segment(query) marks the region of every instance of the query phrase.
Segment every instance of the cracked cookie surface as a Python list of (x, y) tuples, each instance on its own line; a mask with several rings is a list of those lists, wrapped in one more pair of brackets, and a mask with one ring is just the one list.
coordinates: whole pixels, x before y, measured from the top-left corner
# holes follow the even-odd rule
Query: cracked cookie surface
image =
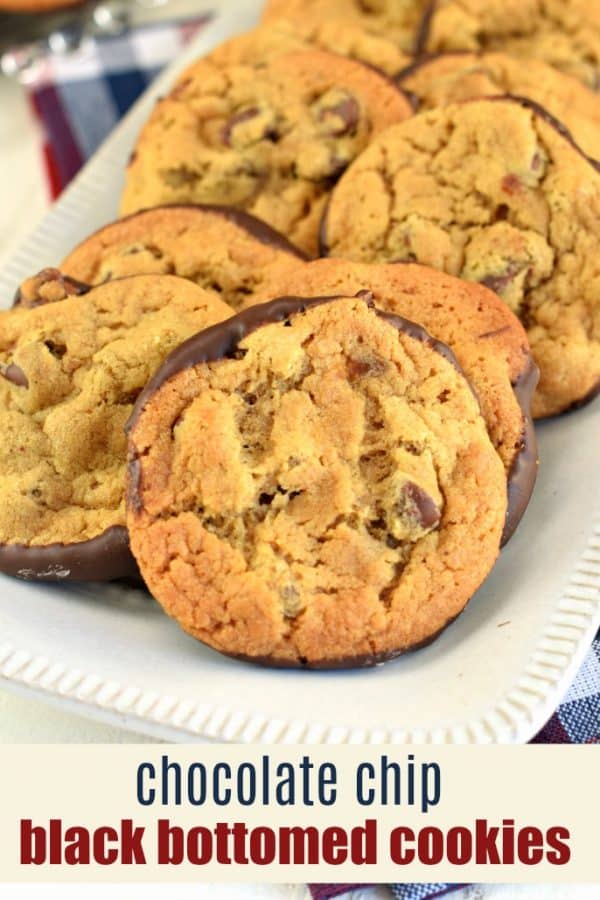
[(412, 108), (403, 94), (386, 76), (358, 62), (316, 49), (288, 53), (257, 63), (221, 64), (209, 57), (194, 64), (181, 77), (169, 95), (159, 101), (141, 133), (128, 168), (120, 212), (125, 214), (168, 203), (213, 203), (242, 208), (268, 223), (308, 253), (316, 253), (319, 221), (332, 186), (344, 170), (377, 133), (412, 114)]
[(448, 350), (410, 322), (375, 311), (365, 295), (349, 298), (285, 299), (254, 307), (188, 341), (170, 357), (140, 398), (129, 425), (128, 525), (134, 554), (151, 592), (188, 633), (223, 652), (270, 664), (321, 666), (359, 664), (392, 656), (431, 639), (461, 611), (497, 559), (506, 508), (506, 481), (502, 463), (491, 443), (475, 397)]
[(370, 35), (384, 38), (391, 41), (402, 51), (409, 54), (414, 52), (422, 17), (429, 0), (267, 0), (261, 20), (275, 26), (277, 21), (283, 18), (299, 24), (301, 28), (310, 23), (338, 25), (342, 28), (350, 26), (363, 32), (366, 36)]
[(70, 253), (60, 266), (62, 272), (91, 285), (137, 274), (173, 274), (190, 280), (202, 287), (218, 293), (222, 300), (237, 310), (261, 287), (265, 279), (285, 274), (297, 266), (303, 255), (281, 235), (247, 213), (228, 207), (190, 206), (169, 206), (147, 210), (110, 224), (89, 237)]
[(283, 53), (312, 47), (342, 55), (373, 66), (391, 76), (396, 74), (410, 63), (411, 57), (401, 51), (395, 41), (383, 34), (369, 33), (358, 25), (343, 19), (322, 19), (303, 16), (298, 18), (275, 18), (266, 24), (234, 37), (220, 45), (211, 52), (211, 58), (222, 63), (237, 63), (260, 62)]
[(398, 78), (398, 83), (417, 98), (420, 112), (439, 106), (487, 96), (510, 94), (526, 97), (544, 107), (570, 130), (576, 142), (587, 155), (596, 158), (600, 155), (600, 96), (576, 79), (549, 66), (539, 60), (529, 59), (526, 65), (520, 60), (501, 53), (481, 53), (455, 52), (436, 55), (408, 67)]
[(324, 245), (329, 254), (365, 262), (417, 261), (493, 289), (522, 321), (542, 376), (532, 404), (535, 417), (559, 413), (594, 396), (600, 381), (600, 173), (541, 110), (523, 101), (489, 98), (425, 112), (381, 135), (353, 164), (333, 192), (323, 227)]
[(32, 578), (109, 579), (130, 573), (135, 568), (126, 543), (124, 499), (126, 444), (123, 428), (141, 389), (171, 350), (196, 331), (228, 317), (232, 311), (219, 298), (186, 281), (169, 276), (140, 276), (121, 280), (33, 308), (18, 308), (0, 313), (0, 571)]
[(580, 80), (594, 90), (600, 89), (600, 5), (594, 0), (439, 0), (434, 5), (432, 14), (428, 14), (421, 30), (420, 50), (430, 52), (461, 50), (499, 51), (522, 59), (525, 67), (530, 59), (538, 59)]
[(336, 259), (320, 259), (302, 265), (290, 273), (270, 278), (253, 298), (254, 304), (274, 297), (295, 294), (299, 296), (352, 295), (361, 290), (369, 290), (377, 308), (420, 323), (432, 336), (450, 347), (466, 376), (476, 391), (492, 442), (503, 461), (507, 473), (509, 501), (503, 543), (511, 537), (525, 511), (533, 490), (537, 473), (537, 447), (530, 409), (537, 378), (523, 327), (498, 296), (485, 287), (458, 279), (420, 265), (408, 264), (365, 264)]

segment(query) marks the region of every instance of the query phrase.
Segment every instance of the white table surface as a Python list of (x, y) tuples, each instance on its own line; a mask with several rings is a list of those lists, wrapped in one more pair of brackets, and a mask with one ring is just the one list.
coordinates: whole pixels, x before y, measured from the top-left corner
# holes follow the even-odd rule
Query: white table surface
[[(3, 192), (0, 204), (0, 265), (46, 210), (50, 202), (42, 165), (41, 138), (37, 124), (27, 104), (22, 88), (16, 83), (0, 77), (0, 170), (3, 174)], [(63, 711), (33, 696), (0, 690), (0, 743), (152, 743), (151, 738), (120, 728), (106, 725)], [(197, 885), (170, 886), (169, 897), (178, 900), (201, 896), (224, 900), (260, 898), (264, 900), (306, 900), (308, 893), (303, 885), (233, 885)], [(547, 900), (600, 897), (598, 886), (548, 886), (491, 885), (470, 887), (451, 895), (458, 900), (527, 900), (538, 897)], [(81, 896), (81, 888), (65, 885), (51, 887), (10, 885), (2, 888), (2, 895), (15, 899), (44, 898), (65, 900)], [(119, 896), (133, 900), (152, 900), (164, 896), (164, 887), (120, 885)], [(354, 891), (351, 900), (379, 900), (390, 895), (383, 887)], [(114, 892), (115, 885), (105, 887), (89, 885), (85, 891), (86, 900), (95, 900)], [(2, 305), (8, 305), (5, 297)]]

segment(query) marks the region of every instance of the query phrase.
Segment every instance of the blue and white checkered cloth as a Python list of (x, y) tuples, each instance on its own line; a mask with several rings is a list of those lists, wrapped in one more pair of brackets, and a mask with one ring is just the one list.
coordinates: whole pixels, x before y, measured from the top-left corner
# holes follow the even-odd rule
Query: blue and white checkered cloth
[(51, 194), (55, 198), (94, 152), (133, 103), (165, 65), (172, 61), (186, 44), (211, 18), (209, 13), (184, 22), (143, 26), (121, 36), (85, 40), (77, 51), (70, 54), (49, 56), (40, 60), (26, 75), (25, 85), (34, 111), (41, 123), (45, 140), (44, 153)]

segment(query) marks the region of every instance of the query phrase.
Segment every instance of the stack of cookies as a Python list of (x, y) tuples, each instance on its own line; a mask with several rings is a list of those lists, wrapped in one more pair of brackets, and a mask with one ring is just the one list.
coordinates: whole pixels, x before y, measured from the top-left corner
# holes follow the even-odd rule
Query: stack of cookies
[(333, 667), (375, 664), (431, 641), (460, 613), (491, 570), (526, 510), (536, 480), (537, 454), (533, 419), (564, 413), (591, 400), (600, 389), (600, 103), (600, 19), (586, 0), (495, 2), (439, 0), (269, 0), (260, 27), (227, 42), (186, 70), (143, 127), (128, 165), (119, 218), (21, 285), (12, 309), (0, 314), (0, 415), (4, 437), (1, 459), (0, 570), (17, 577), (48, 580), (140, 578), (169, 615), (194, 637), (235, 658), (277, 666)]

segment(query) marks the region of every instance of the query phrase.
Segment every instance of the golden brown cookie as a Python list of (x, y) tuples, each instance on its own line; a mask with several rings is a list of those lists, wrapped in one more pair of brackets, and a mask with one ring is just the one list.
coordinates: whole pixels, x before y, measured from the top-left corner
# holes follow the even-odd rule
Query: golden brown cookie
[(319, 219), (332, 186), (347, 166), (379, 131), (412, 115), (412, 107), (398, 88), (384, 75), (356, 61), (317, 50), (288, 53), (256, 63), (223, 65), (211, 58), (200, 60), (186, 71), (168, 96), (160, 101), (141, 133), (128, 170), (121, 208), (123, 214), (167, 203), (214, 203), (243, 208), (273, 226), (306, 252), (316, 253)]
[(500, 53), (473, 53), (457, 51), (453, 53), (438, 54), (416, 62), (399, 74), (398, 84), (416, 97), (419, 111), (479, 97), (507, 94), (522, 96), (531, 99), (544, 107), (570, 130), (575, 140), (588, 156), (600, 157), (600, 96), (576, 79), (538, 60), (528, 60), (525, 66), (522, 60)]
[(491, 439), (505, 466), (508, 482), (508, 505), (503, 544), (512, 536), (524, 513), (534, 488), (537, 472), (537, 446), (530, 410), (531, 402), (539, 374), (532, 361), (523, 326), (498, 296), (485, 287), (458, 279), (425, 267), (411, 264), (365, 264), (336, 259), (320, 259), (269, 279), (252, 299), (254, 303), (294, 293), (299, 296), (350, 295), (366, 289), (371, 293), (377, 308), (420, 323), (433, 337), (448, 345), (477, 393)]
[(0, 314), (0, 571), (30, 579), (55, 580), (107, 580), (136, 572), (125, 529), (124, 486), (126, 443), (123, 427), (141, 390), (171, 350), (195, 332), (230, 315), (231, 309), (216, 296), (173, 276), (140, 276), (113, 282), (33, 308), (19, 307)]
[(391, 657), (429, 641), (458, 615), (497, 559), (506, 508), (506, 481), (502, 463), (491, 443), (475, 397), (449, 350), (408, 321), (375, 310), (364, 295), (353, 298), (284, 299), (252, 308), (196, 336), (174, 352), (139, 399), (129, 425), (128, 523), (132, 548), (150, 591), (187, 632), (223, 652), (274, 665), (333, 666), (367, 664)]
[(40, 13), (52, 11), (83, 4), (84, 0), (0, 0), (0, 10), (18, 14), (35, 13)]
[(361, 26), (342, 19), (326, 19), (302, 17), (296, 19), (276, 18), (266, 24), (240, 34), (218, 46), (211, 54), (211, 58), (222, 63), (254, 63), (288, 52), (312, 47), (339, 54), (376, 67), (391, 76), (409, 65), (411, 58), (400, 50), (396, 42), (383, 34), (375, 34), (365, 31)]
[(498, 51), (525, 60), (538, 59), (580, 80), (594, 90), (600, 88), (600, 4), (595, 0), (436, 0), (427, 11), (420, 30), (419, 50), (433, 53), (451, 50)]
[(494, 289), (522, 321), (542, 377), (532, 405), (535, 418), (555, 414), (592, 399), (600, 384), (600, 173), (598, 164), (587, 159), (550, 115), (529, 101), (506, 98), (490, 98), (431, 110), (385, 132), (358, 158), (334, 189), (323, 228), (324, 249), (331, 255), (362, 261), (414, 260)]
[(307, 23), (321, 25), (327, 22), (338, 25), (341, 29), (350, 26), (368, 35), (392, 41), (401, 51), (412, 55), (419, 40), (418, 32), (422, 22), (422, 18), (429, 5), (429, 0), (267, 0), (263, 13), (262, 21), (271, 25), (284, 18), (305, 27)]
[(91, 235), (72, 251), (61, 264), (61, 271), (87, 284), (96, 284), (135, 274), (174, 274), (188, 279), (205, 288), (217, 292), (225, 302), (235, 308), (241, 307), (261, 286), (265, 279), (285, 274), (296, 267), (305, 256), (281, 235), (259, 220), (242, 211), (230, 207), (190, 206), (159, 207), (135, 214), (108, 225)]

